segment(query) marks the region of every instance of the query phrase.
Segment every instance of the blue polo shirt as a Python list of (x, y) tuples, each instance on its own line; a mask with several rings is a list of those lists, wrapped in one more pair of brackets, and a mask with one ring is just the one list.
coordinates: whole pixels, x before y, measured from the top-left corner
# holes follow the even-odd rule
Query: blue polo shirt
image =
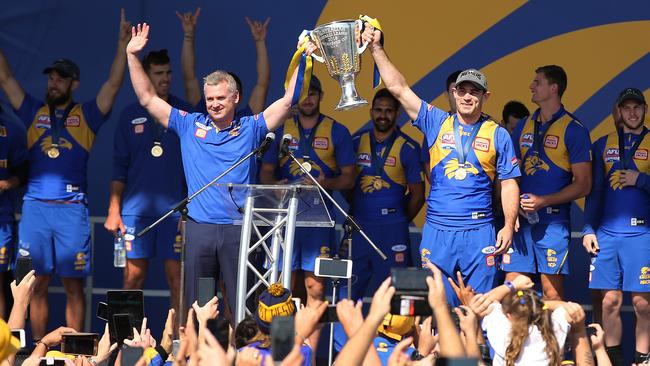
[[(24, 163), (27, 158), (27, 153), (24, 134), (22, 134), (10, 123), (4, 123), (0, 120), (0, 180), (6, 180), (12, 176), (11, 169)], [(0, 223), (12, 222), (14, 214), (14, 203), (16, 196), (14, 191), (0, 191)]]
[[(108, 118), (108, 114), (103, 115), (99, 109), (95, 99), (84, 103), (73, 103), (73, 107), (64, 122), (63, 117), (64, 111), (58, 109), (54, 112), (55, 121), (50, 121), (49, 107), (27, 93), (16, 113), (25, 125), (27, 129), (27, 143), (29, 162), (29, 176), (26, 193), (24, 199), (79, 201), (85, 201), (87, 180), (87, 161), (97, 133), (100, 127)], [(49, 158), (47, 152), (52, 146), (53, 141), (52, 135), (53, 127), (60, 130), (58, 145), (60, 155), (55, 159)]]
[[(218, 131), (212, 123), (208, 115), (197, 113), (190, 113), (172, 107), (169, 122), (169, 129), (175, 132), (180, 138), (182, 160), (189, 194), (190, 196), (260, 145), (268, 130), (262, 113), (235, 119), (229, 127)], [(243, 207), (244, 197), (235, 193), (231, 195), (227, 189), (212, 186), (192, 200), (188, 206), (190, 218), (199, 223), (232, 224), (234, 218), (242, 216), (237, 212), (238, 206)], [(252, 157), (223, 177), (219, 183), (249, 184), (254, 183), (256, 167), (255, 161)]]
[[(178, 136), (165, 128), (151, 117), (141, 105), (136, 102), (126, 107), (122, 112), (119, 119), (114, 138), (113, 180), (124, 182), (125, 186), (122, 198), (122, 215), (131, 215), (149, 217), (158, 217), (167, 211), (184, 198), (187, 192), (181, 154), (180, 142)], [(171, 105), (184, 110), (193, 110), (192, 105), (170, 94), (168, 101)], [(155, 140), (159, 141), (164, 153), (159, 157), (155, 157), (150, 153)]]

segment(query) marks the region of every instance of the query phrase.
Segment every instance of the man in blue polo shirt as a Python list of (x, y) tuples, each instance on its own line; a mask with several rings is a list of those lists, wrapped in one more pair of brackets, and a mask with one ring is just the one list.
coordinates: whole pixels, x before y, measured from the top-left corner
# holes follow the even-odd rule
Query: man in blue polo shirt
[(85, 308), (85, 300), (83, 292), (83, 280), (90, 272), (90, 227), (86, 202), (86, 176), (87, 160), (98, 130), (108, 117), (115, 98), (123, 80), (125, 64), (125, 49), (130, 35), (128, 31), (130, 27), (122, 10), (118, 45), (108, 79), (101, 87), (95, 99), (84, 103), (78, 103), (72, 100), (72, 91), (80, 86), (80, 71), (77, 65), (66, 59), (59, 59), (42, 71), (48, 75), (46, 101), (41, 101), (26, 93), (12, 75), (6, 59), (0, 53), (0, 84), (17, 114), (27, 128), (27, 145), (29, 152), (29, 175), (19, 228), (19, 255), (31, 255), (37, 279), (30, 307), (33, 338), (39, 339), (45, 336), (48, 318), (48, 305), (47, 292), (51, 277), (55, 272), (61, 276), (67, 297), (66, 312), (67, 325), (80, 331), (83, 327)]
[[(4, 284), (6, 279), (5, 275), (10, 269), (13, 256), (15, 240), (14, 231), (14, 203), (16, 196), (14, 189), (27, 182), (27, 154), (24, 134), (8, 121), (5, 123), (6, 112), (0, 107), (0, 284)], [(0, 291), (0, 316), (7, 319), (4, 291)]]
[[(150, 27), (145, 24), (133, 28), (131, 40), (127, 48), (127, 58), (132, 84), (140, 103), (163, 127), (168, 128), (179, 136), (181, 148), (181, 153), (189, 196), (191, 195), (253, 150), (257, 148), (267, 133), (278, 128), (291, 107), (291, 99), (296, 76), (292, 77), (285, 95), (265, 109), (263, 113), (234, 119), (239, 96), (236, 83), (232, 76), (223, 71), (215, 71), (204, 78), (204, 95), (208, 114), (192, 113), (174, 108), (157, 95), (137, 55), (146, 45)], [(186, 234), (186, 274), (185, 278), (186, 300), (189, 305), (196, 300), (196, 282), (199, 277), (223, 277), (228, 301), (231, 309), (235, 307), (236, 279), (241, 227), (233, 224), (233, 218), (237, 216), (237, 205), (243, 205), (243, 199), (236, 198), (234, 203), (229, 194), (214, 186), (209, 188), (189, 203), (189, 217)], [(222, 183), (252, 183), (255, 163), (250, 159), (223, 177)], [(307, 53), (311, 54), (316, 48), (311, 42), (307, 47)]]
[[(479, 70), (469, 69), (460, 73), (452, 90), (458, 111), (452, 115), (421, 100), (410, 88), (404, 77), (390, 61), (380, 42), (381, 32), (366, 22), (362, 40), (369, 43), (369, 48), (388, 90), (398, 99), (413, 122), (426, 136), (430, 146), (430, 174), (431, 190), (427, 202), (427, 213), (420, 250), (423, 263), (430, 261), (439, 267), (446, 277), (453, 277), (457, 270), (463, 274), (465, 282), (470, 284), (477, 292), (489, 291), (494, 285), (496, 274), (496, 255), (503, 253), (511, 245), (519, 202), (519, 191), (516, 179), (520, 174), (511, 139), (505, 129), (501, 127), (490, 117), (482, 113), (482, 109), (490, 95), (485, 77)], [(501, 182), (501, 194), (505, 218), (505, 226), (495, 234), (492, 212), (492, 193), (496, 180)], [(449, 302), (457, 302), (450, 288), (447, 294)]]

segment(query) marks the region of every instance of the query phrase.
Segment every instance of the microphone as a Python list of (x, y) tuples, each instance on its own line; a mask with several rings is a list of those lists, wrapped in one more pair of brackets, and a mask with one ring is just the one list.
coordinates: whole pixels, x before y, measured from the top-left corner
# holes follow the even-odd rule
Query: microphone
[(293, 139), (292, 135), (290, 134), (285, 134), (283, 137), (280, 149), (280, 156), (283, 157), (289, 154), (289, 145)]
[(270, 146), (274, 141), (275, 139), (275, 134), (272, 132), (270, 132), (266, 134), (265, 138), (260, 145), (257, 150), (256, 157), (259, 159), (261, 159)]

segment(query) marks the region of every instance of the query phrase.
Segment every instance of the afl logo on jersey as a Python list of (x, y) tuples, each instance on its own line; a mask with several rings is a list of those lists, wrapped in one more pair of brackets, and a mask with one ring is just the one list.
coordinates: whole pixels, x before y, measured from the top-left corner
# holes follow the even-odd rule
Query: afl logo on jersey
[(618, 148), (609, 148), (605, 150), (604, 162), (609, 163), (615, 162), (620, 160)]
[(533, 134), (529, 133), (525, 133), (527, 134), (522, 135), (521, 142), (521, 147), (531, 148), (533, 145), (534, 141)]
[(49, 116), (45, 115), (38, 115), (36, 119), (36, 122), (35, 127), (38, 128), (44, 129), (48, 129), (52, 126), (50, 124), (50, 120)]
[(361, 167), (369, 167), (371, 166), (371, 162), (370, 155), (366, 153), (359, 153), (357, 159), (357, 165)]
[(442, 149), (454, 149), (455, 147), (455, 141), (454, 137), (452, 133), (444, 133), (441, 137), (441, 145)]

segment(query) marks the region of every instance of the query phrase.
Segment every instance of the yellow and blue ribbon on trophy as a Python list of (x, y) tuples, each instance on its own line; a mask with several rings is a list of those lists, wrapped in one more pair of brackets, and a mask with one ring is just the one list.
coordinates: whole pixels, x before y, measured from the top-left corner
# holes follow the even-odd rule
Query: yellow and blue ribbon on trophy
[[(367, 21), (370, 25), (381, 32), (380, 44), (381, 44), (383, 48), (384, 42), (384, 35), (380, 24), (377, 18), (372, 18), (366, 15), (360, 15), (358, 20), (361, 20), (361, 29), (359, 30), (360, 34), (364, 32), (364, 26)], [(378, 69), (375, 63), (373, 71), (373, 88), (377, 88), (381, 83), (381, 77)]]
[(287, 72), (285, 82), (285, 90), (289, 87), (290, 80), (293, 74), (293, 70), (297, 67), (298, 68), (296, 81), (292, 97), (291, 105), (295, 105), (304, 100), (308, 94), (313, 68), (313, 59), (311, 55), (307, 56), (305, 52), (305, 49), (309, 39), (309, 31), (303, 31), (299, 37), (299, 45), (290, 62)]

